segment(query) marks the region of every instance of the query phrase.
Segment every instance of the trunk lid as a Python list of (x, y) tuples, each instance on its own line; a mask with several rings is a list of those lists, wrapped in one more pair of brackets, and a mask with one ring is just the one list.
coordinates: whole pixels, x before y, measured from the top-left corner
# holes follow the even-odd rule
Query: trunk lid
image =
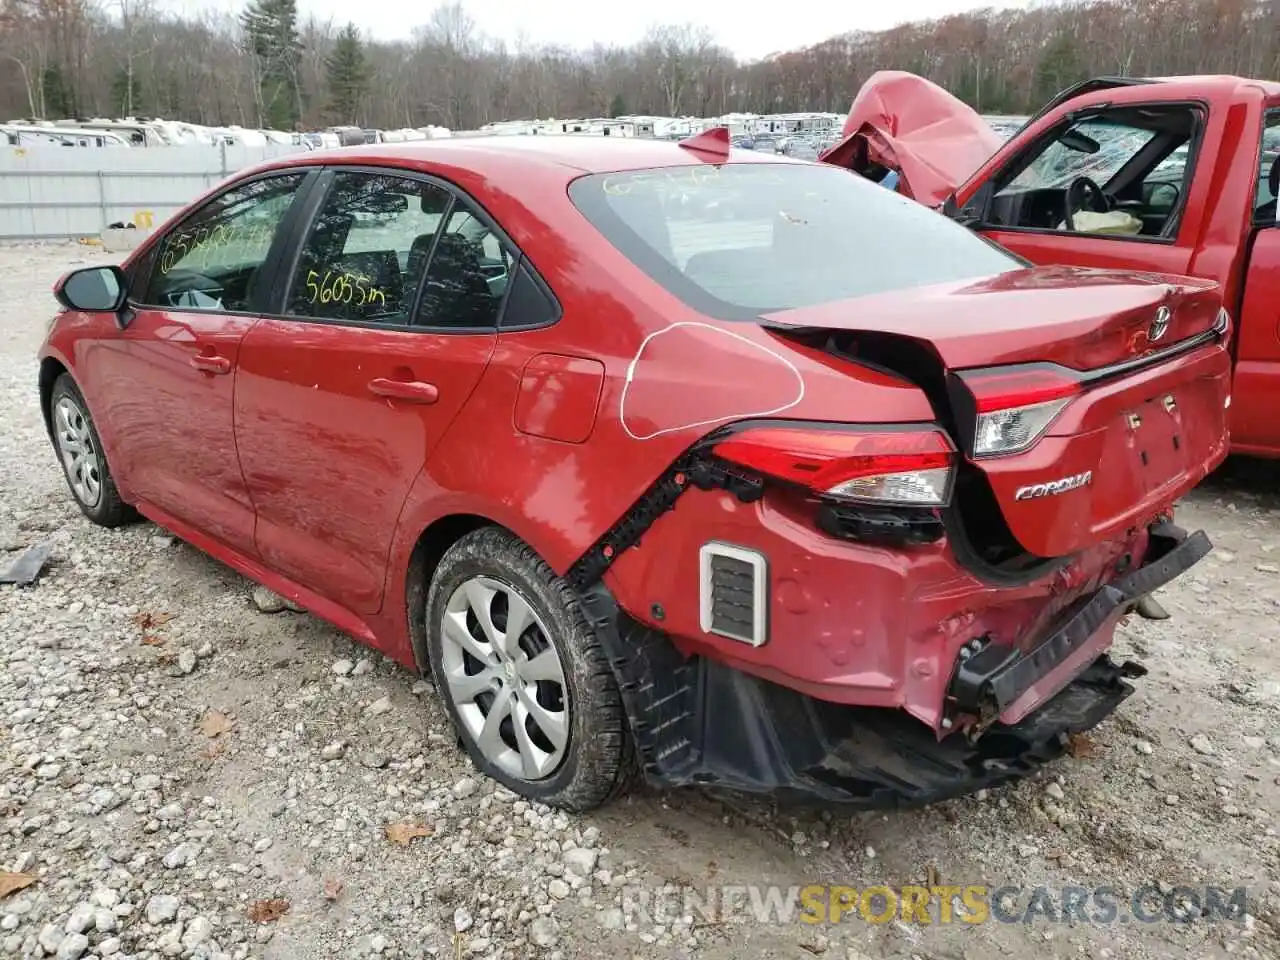
[(843, 139), (821, 155), (820, 160), (863, 173), (868, 160), (900, 173), (899, 192), (929, 206), (939, 206), (1003, 144), (999, 135), (974, 110), (942, 88), (921, 77), (901, 71), (879, 71), (858, 90), (843, 128)]
[(848, 360), (886, 368), (922, 387), (964, 458), (957, 481), (957, 509), (977, 516), (980, 500), (989, 503), (1023, 551), (1040, 559), (1066, 556), (1116, 536), (1166, 511), (1225, 457), (1230, 366), (1220, 292), (1214, 283), (1157, 275), (1053, 267), (1018, 271), (975, 282), (945, 284), (768, 314), (762, 320), (779, 333), (818, 344)]

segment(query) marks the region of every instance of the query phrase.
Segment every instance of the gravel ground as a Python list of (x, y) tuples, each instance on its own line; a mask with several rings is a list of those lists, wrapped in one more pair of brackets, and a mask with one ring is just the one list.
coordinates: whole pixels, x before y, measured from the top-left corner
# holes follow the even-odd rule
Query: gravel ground
[[(592, 816), (571, 816), (524, 803), (476, 775), (457, 746), (430, 686), (309, 616), (286, 610), (234, 573), (147, 523), (112, 532), (90, 526), (72, 505), (39, 420), (33, 356), (53, 308), (49, 285), (68, 266), (106, 259), (90, 247), (51, 245), (0, 248), (0, 380), (0, 567), (22, 547), (51, 540), (53, 559), (37, 586), (0, 591), (0, 868), (36, 880), (8, 896), (0, 876), (0, 956), (259, 958), (391, 957), (588, 958), (742, 957), (917, 958), (1075, 957), (1158, 958), (1280, 955), (1280, 725), (1280, 472), (1255, 463), (1231, 464), (1181, 506), (1180, 522), (1209, 530), (1218, 551), (1161, 597), (1175, 619), (1124, 626), (1119, 651), (1151, 668), (1138, 693), (1070, 757), (1035, 780), (916, 812), (854, 815), (774, 809), (758, 802), (694, 792), (639, 792)], [(837, 925), (753, 920), (746, 910), (684, 911), (677, 896), (651, 916), (630, 909), (655, 887), (705, 892), (714, 885), (766, 887), (926, 883), (1117, 888), (1122, 899), (1142, 885), (1248, 887), (1247, 913), (1228, 921), (1132, 923), (868, 923), (855, 917)]]

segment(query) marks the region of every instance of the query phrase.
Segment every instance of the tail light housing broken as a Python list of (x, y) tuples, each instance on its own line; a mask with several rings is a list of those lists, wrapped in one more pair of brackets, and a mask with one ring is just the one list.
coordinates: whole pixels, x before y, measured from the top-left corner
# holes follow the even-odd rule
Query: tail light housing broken
[(1028, 450), (1041, 438), (1052, 423), (1084, 389), (1080, 377), (1069, 369), (1053, 364), (1029, 364), (977, 371), (955, 373), (951, 393), (962, 436), (968, 437), (970, 455), (975, 459), (1013, 455)]

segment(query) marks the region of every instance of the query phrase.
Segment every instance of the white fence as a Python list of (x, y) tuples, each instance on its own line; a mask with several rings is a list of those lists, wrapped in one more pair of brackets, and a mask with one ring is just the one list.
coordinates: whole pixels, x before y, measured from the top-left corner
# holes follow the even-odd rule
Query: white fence
[(63, 239), (96, 236), (112, 222), (135, 223), (139, 228), (158, 226), (163, 220), (233, 172), (270, 158), (296, 152), (303, 147), (272, 145), (264, 147), (222, 146), (186, 146), (135, 148), (91, 148), (42, 146), (0, 148), (0, 240)]

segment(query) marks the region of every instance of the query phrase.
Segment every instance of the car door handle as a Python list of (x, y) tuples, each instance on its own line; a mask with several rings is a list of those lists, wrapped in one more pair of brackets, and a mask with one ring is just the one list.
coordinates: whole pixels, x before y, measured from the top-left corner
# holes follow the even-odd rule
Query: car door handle
[(190, 362), (191, 366), (203, 372), (215, 374), (226, 374), (230, 372), (232, 367), (231, 361), (227, 358), (219, 356), (201, 354), (191, 357)]
[(439, 392), (435, 384), (421, 381), (404, 381), (385, 378), (375, 378), (369, 382), (368, 387), (373, 394), (384, 397), (418, 403), (431, 404), (438, 400)]

